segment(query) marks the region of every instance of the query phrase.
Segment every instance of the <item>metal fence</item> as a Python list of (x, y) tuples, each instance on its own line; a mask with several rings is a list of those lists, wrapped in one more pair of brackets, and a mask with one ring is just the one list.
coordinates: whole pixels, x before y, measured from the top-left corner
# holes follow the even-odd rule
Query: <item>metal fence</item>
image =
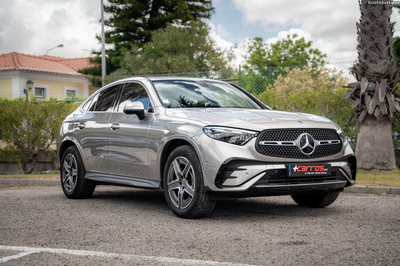
[[(227, 71), (226, 70), (220, 71), (193, 72), (181, 73), (150, 74), (140, 75), (142, 77), (156, 76), (173, 77), (184, 77), (207, 78), (232, 82), (252, 93), (256, 95), (265, 91), (268, 87), (273, 85), (279, 76), (285, 76), (290, 71), (296, 68), (304, 68), (299, 66), (283, 67), (253, 68), (244, 68), (239, 65), (238, 69)], [(356, 80), (351, 73), (351, 68), (355, 61), (348, 61), (344, 62), (329, 63), (325, 64), (325, 68), (333, 71), (335, 70), (341, 72), (341, 76), (348, 78), (349, 82), (353, 82)], [(114, 76), (113, 81), (121, 79), (136, 76)]]

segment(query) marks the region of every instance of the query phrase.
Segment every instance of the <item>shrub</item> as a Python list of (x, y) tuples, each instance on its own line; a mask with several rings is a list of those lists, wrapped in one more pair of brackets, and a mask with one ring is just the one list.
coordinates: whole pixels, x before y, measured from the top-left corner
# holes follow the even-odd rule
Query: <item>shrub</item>
[[(341, 95), (345, 93), (348, 89), (342, 88), (348, 84), (348, 79), (344, 77), (342, 72), (334, 70), (325, 69), (321, 69), (317, 71), (307, 68), (303, 69), (294, 69), (288, 72), (286, 76), (279, 76), (274, 85), (269, 87), (266, 91), (257, 96), (260, 100), (274, 109), (285, 111), (308, 113), (319, 115), (326, 117), (337, 123), (343, 130), (347, 136), (355, 140), (356, 136), (354, 123), (347, 126), (345, 126), (352, 113), (352, 101), (341, 99)], [(334, 76), (336, 80), (335, 89), (333, 89), (330, 79)]]
[(40, 101), (36, 103), (27, 103), (22, 99), (12, 100), (0, 99), (0, 139), (4, 147), (0, 151), (0, 156), (5, 156), (15, 162), (19, 163), (24, 173), (29, 174), (35, 169), (39, 156), (47, 153), (54, 145), (60, 129), (61, 124), (67, 115), (79, 106), (79, 104), (73, 104), (62, 102), (57, 103), (48, 101)]

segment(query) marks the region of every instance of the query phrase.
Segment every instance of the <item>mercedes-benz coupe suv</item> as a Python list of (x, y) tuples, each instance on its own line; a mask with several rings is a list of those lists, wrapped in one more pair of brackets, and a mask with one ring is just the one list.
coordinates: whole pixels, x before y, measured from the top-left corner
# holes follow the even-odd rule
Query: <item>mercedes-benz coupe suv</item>
[(325, 207), (334, 202), (344, 187), (354, 185), (356, 178), (356, 158), (346, 138), (338, 125), (326, 118), (309, 114), (284, 112), (272, 110), (243, 89), (231, 83), (207, 79), (154, 77), (150, 78), (128, 78), (110, 84), (95, 92), (75, 111), (66, 118), (62, 125), (58, 142), (58, 152), (62, 188), (67, 198), (86, 198), (91, 196), (98, 184), (118, 185), (162, 190), (170, 208), (178, 217), (191, 218), (206, 216), (212, 211), (218, 198), (259, 196), (290, 195), (297, 204), (308, 207)]

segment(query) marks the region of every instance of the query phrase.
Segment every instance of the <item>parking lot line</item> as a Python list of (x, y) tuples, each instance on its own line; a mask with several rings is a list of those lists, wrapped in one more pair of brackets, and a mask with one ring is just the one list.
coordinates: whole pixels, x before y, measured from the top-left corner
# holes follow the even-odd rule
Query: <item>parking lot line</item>
[(101, 257), (114, 258), (148, 260), (160, 262), (181, 264), (186, 265), (202, 265), (235, 266), (252, 266), (248, 264), (233, 263), (202, 260), (189, 259), (185, 259), (166, 257), (148, 256), (128, 254), (109, 253), (103, 252), (94, 251), (76, 250), (63, 249), (45, 248), (37, 248), (16, 246), (12, 246), (0, 245), (0, 250), (19, 251), (24, 251), (22, 252), (11, 256), (0, 258), (0, 263), (3, 263), (12, 260), (16, 259), (36, 253), (44, 252), (56, 254), (64, 254), (80, 256), (94, 256)]
[(37, 252), (32, 251), (25, 251), (27, 252), (22, 252), (11, 256), (0, 258), (0, 263), (4, 263), (9, 261), (12, 260), (20, 258), (25, 256), (30, 255)]

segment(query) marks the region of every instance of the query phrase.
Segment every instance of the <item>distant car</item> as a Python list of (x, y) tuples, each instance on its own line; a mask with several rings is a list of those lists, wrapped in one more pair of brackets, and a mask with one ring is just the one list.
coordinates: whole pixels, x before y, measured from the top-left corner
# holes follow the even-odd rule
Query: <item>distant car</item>
[(66, 118), (61, 127), (58, 148), (62, 189), (68, 198), (86, 198), (91, 196), (97, 184), (106, 184), (163, 190), (166, 200), (173, 213), (180, 217), (191, 218), (206, 216), (213, 210), (217, 198), (283, 195), (290, 195), (300, 206), (315, 207), (325, 207), (334, 202), (344, 187), (354, 185), (356, 178), (356, 159), (349, 143), (338, 125), (325, 118), (315, 115), (274, 111), (236, 85), (221, 81), (189, 78), (129, 78), (112, 83), (99, 90), (90, 97), (75, 111)]

